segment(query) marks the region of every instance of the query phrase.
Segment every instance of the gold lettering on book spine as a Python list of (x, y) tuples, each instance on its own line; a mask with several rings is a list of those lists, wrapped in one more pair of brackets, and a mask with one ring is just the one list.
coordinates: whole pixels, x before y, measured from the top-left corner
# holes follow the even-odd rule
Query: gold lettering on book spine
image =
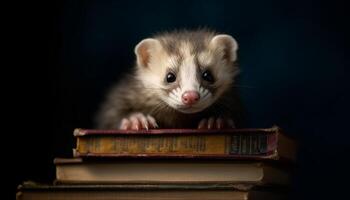
[(132, 136), (124, 135), (124, 136), (84, 137), (78, 138), (79, 142), (77, 148), (80, 154), (81, 153), (121, 154), (162, 154), (228, 154), (230, 146), (228, 142), (230, 140), (228, 135), (200, 135), (192, 136), (194, 135), (178, 136), (161, 136), (157, 135), (149, 136)]

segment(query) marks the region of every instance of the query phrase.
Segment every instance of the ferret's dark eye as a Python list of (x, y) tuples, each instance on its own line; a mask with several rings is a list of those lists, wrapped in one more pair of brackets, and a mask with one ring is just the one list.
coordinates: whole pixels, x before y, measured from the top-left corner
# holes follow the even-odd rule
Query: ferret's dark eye
[(170, 72), (166, 75), (166, 81), (169, 83), (174, 82), (176, 79), (176, 77), (174, 73)]
[(203, 80), (207, 81), (211, 83), (215, 82), (214, 81), (214, 79), (210, 71), (207, 70), (203, 72), (202, 76)]

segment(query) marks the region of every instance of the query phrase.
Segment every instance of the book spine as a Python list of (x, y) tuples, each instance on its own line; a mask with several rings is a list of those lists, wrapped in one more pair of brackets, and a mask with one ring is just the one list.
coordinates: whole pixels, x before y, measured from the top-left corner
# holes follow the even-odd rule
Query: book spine
[(269, 156), (274, 154), (274, 150), (275, 144), (268, 142), (271, 141), (277, 141), (270, 138), (277, 136), (274, 134), (242, 134), (238, 135), (188, 135), (138, 136), (130, 136), (126, 135), (120, 136), (89, 136), (77, 137), (77, 146), (75, 150), (75, 156), (90, 155), (106, 155), (110, 154), (119, 155), (139, 155), (143, 154), (152, 155), (182, 155), (184, 156), (189, 155), (206, 156), (211, 155), (220, 156)]

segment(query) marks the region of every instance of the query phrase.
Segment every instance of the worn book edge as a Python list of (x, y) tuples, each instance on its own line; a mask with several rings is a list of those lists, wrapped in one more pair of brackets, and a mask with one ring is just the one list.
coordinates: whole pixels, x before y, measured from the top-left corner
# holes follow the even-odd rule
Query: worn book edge
[(103, 129), (93, 129), (75, 128), (72, 134), (76, 137), (90, 135), (101, 135), (99, 134), (108, 135), (126, 135), (130, 134), (139, 135), (148, 135), (171, 134), (230, 134), (253, 133), (267, 133), (265, 134), (271, 133), (280, 132), (281, 129), (278, 126), (274, 125), (273, 127), (269, 128), (255, 128), (233, 129), (204, 129), (206, 130), (200, 129), (160, 129), (138, 130), (133, 130)]

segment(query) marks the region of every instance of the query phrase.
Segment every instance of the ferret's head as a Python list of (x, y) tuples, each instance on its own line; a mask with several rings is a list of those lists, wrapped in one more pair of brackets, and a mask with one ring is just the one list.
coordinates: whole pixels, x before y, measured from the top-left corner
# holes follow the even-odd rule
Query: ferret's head
[(183, 113), (194, 113), (202, 111), (211, 105), (229, 88), (238, 72), (238, 67), (234, 64), (236, 60), (238, 45), (234, 38), (229, 35), (223, 34), (217, 34), (207, 31), (179, 31), (181, 32), (164, 33), (151, 38), (144, 39), (135, 47), (135, 51), (137, 58), (137, 77), (143, 84), (146, 90), (153, 94), (155, 98), (161, 101), (174, 109)]

